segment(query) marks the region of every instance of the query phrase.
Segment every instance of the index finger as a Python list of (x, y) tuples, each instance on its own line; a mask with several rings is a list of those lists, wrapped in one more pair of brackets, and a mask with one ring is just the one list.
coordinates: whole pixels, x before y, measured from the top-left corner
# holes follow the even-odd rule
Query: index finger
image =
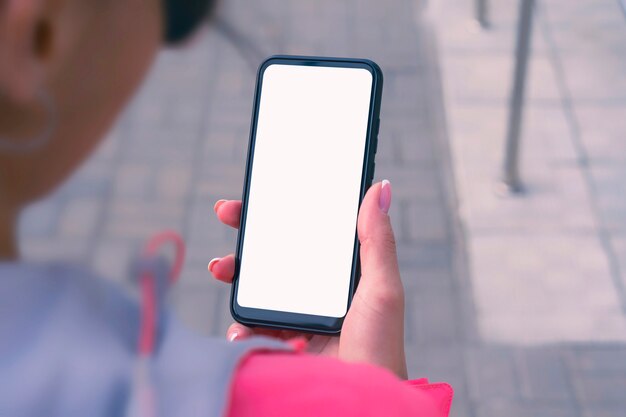
[(215, 203), (214, 210), (218, 218), (221, 222), (234, 228), (239, 228), (240, 222), (240, 217), (242, 204), (240, 200), (220, 200)]

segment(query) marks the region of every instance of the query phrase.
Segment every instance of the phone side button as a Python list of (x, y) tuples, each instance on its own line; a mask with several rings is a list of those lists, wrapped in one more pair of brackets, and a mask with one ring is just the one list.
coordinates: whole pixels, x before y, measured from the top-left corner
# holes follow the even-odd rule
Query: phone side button
[(375, 153), (377, 152), (378, 142), (378, 136), (380, 124), (380, 118), (378, 118), (375, 123), (372, 138), (373, 143), (372, 148), (373, 146), (373, 152)]

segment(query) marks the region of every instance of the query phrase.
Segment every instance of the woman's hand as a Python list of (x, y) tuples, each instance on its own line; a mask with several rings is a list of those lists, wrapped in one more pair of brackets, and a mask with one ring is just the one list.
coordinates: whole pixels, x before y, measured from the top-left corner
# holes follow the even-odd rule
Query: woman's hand
[[(370, 363), (387, 368), (402, 378), (407, 378), (404, 348), (404, 293), (399, 271), (394, 237), (388, 213), (391, 200), (391, 187), (388, 181), (372, 185), (361, 204), (358, 220), (358, 236), (361, 243), (360, 255), (362, 275), (351, 305), (343, 324), (340, 337), (304, 334), (293, 331), (283, 331), (258, 328), (250, 328), (238, 323), (231, 324), (227, 332), (227, 338), (232, 341), (258, 334), (288, 339), (301, 336), (309, 339), (308, 348), (310, 352), (330, 355), (346, 361)], [(239, 227), (241, 201), (220, 200), (215, 205), (214, 209), (220, 221), (235, 228)], [(232, 283), (235, 267), (235, 256), (231, 254), (222, 258), (213, 259), (209, 264), (208, 268), (215, 278), (228, 283)]]

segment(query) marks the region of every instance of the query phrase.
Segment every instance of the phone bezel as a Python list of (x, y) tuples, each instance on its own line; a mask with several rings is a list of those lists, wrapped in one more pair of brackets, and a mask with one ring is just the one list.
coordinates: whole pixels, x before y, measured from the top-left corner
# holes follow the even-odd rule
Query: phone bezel
[[(287, 65), (362, 68), (368, 70), (372, 75), (372, 85), (366, 142), (365, 146), (359, 198), (359, 207), (367, 190), (371, 185), (375, 167), (374, 161), (376, 152), (383, 79), (382, 72), (378, 65), (371, 60), (363, 59), (277, 55), (265, 60), (258, 69), (253, 108), (242, 199), (242, 209), (237, 240), (235, 273), (231, 290), (230, 305), (231, 314), (236, 321), (249, 326), (260, 326), (277, 329), (283, 329), (325, 334), (339, 334), (345, 315), (339, 318), (243, 307), (237, 303), (239, 268), (245, 234), (245, 225), (247, 214), (247, 206), (256, 138), (256, 132), (264, 72), (269, 66), (277, 64)], [(355, 238), (349, 293), (346, 312), (348, 311), (360, 277), (359, 243), (355, 228)]]

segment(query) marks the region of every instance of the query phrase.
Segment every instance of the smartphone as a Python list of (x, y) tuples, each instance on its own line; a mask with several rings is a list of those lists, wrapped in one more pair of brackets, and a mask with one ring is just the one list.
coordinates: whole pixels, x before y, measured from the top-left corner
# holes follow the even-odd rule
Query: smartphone
[(236, 252), (236, 267), (231, 296), (231, 312), (235, 320), (246, 325), (328, 334), (339, 333), (360, 276), (359, 259), (359, 244), (356, 231), (359, 206), (373, 179), (383, 80), (381, 69), (371, 60), (338, 58), (291, 56), (273, 56), (262, 63), (258, 71), (242, 201), (241, 219)]

